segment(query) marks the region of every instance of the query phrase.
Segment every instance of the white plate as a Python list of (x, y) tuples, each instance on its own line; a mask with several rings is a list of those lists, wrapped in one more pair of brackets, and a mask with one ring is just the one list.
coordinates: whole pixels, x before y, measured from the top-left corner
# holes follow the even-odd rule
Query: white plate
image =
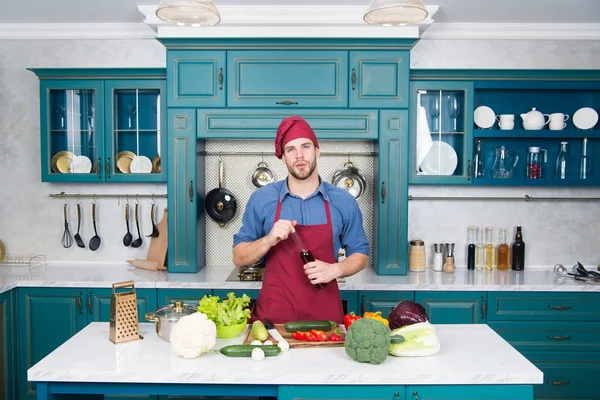
[(88, 157), (84, 156), (76, 156), (73, 160), (70, 165), (70, 172), (73, 173), (90, 173), (92, 168), (92, 163), (91, 161)]
[(474, 114), (474, 121), (477, 126), (483, 129), (491, 128), (495, 124), (496, 116), (494, 112), (490, 107), (484, 106), (480, 106), (475, 109)]
[(572, 120), (574, 125), (578, 128), (584, 130), (591, 129), (595, 126), (598, 121), (598, 113), (594, 109), (587, 107), (583, 107), (585, 108), (581, 108), (574, 113)]
[(452, 146), (445, 142), (441, 141), (434, 141), (431, 148), (420, 165), (421, 170), (427, 175), (452, 175), (456, 169), (458, 162), (458, 158), (456, 153)]
[(152, 164), (151, 160), (147, 157), (143, 156), (138, 156), (133, 158), (130, 165), (130, 173), (150, 173), (152, 170)]

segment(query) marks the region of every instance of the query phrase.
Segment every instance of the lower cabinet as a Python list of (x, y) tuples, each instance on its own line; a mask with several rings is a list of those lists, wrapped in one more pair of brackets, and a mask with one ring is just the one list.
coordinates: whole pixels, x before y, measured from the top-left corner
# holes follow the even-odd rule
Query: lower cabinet
[(386, 319), (393, 307), (402, 300), (409, 300), (414, 301), (415, 294), (411, 291), (402, 292), (396, 291), (359, 291), (360, 311), (360, 315), (362, 315), (366, 312), (375, 312), (379, 311)]
[(14, 350), (16, 347), (16, 342), (13, 305), (13, 295), (16, 291), (16, 289), (0, 294), (0, 400), (10, 400), (14, 398), (15, 382), (16, 360)]
[(486, 292), (426, 292), (424, 291), (415, 293), (415, 301), (424, 306), (431, 323), (436, 324), (474, 324), (485, 323), (486, 319)]

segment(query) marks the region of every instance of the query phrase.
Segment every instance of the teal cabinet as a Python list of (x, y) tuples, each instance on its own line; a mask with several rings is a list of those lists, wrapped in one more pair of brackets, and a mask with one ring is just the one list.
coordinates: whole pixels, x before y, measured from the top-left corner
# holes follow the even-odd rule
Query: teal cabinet
[(13, 308), (13, 295), (17, 290), (0, 293), (0, 398), (5, 399), (11, 399), (16, 397), (16, 389), (17, 367), (15, 350), (16, 348), (16, 314)]
[(158, 307), (160, 307), (172, 304), (176, 301), (182, 301), (188, 305), (198, 305), (199, 300), (201, 299), (206, 295), (212, 295), (212, 289), (157, 289), (157, 301)]
[(212, 107), (225, 107), (226, 95), (225, 67), (226, 61), (226, 51), (200, 50), (167, 50), (167, 107), (197, 107), (201, 108)]
[(487, 306), (486, 299), (486, 292), (450, 292), (424, 291), (415, 293), (415, 301), (424, 306), (431, 323), (436, 324), (474, 324), (485, 323), (486, 319), (486, 310)]
[[(194, 109), (169, 109), (167, 113), (168, 144), (167, 148), (169, 162), (167, 190), (169, 194), (167, 204), (170, 212), (168, 227), (168, 259), (167, 266), (169, 272), (197, 272), (200, 268), (198, 261), (198, 254), (204, 255), (204, 235), (198, 234), (197, 229), (204, 226), (205, 222), (204, 204), (199, 195), (198, 190), (204, 191), (204, 173), (198, 174), (196, 168), (204, 165), (204, 155), (197, 156), (197, 151), (202, 150), (203, 142), (197, 142), (196, 135), (196, 117)], [(199, 183), (197, 177), (203, 178)]]
[(374, 263), (378, 275), (406, 275), (407, 271), (408, 237), (408, 182), (407, 178), (408, 158), (408, 111), (402, 110), (380, 111), (377, 166), (378, 180), (376, 187), (374, 201), (374, 225), (374, 242), (377, 246), (374, 252)]
[(315, 399), (333, 399), (337, 400), (348, 399), (391, 400), (405, 400), (405, 386), (388, 386), (350, 385), (310, 386), (301, 385), (297, 386), (279, 386), (277, 400), (292, 400)]
[(472, 158), (473, 150), (472, 128), (473, 122), (473, 100), (474, 86), (472, 82), (428, 81), (413, 80), (410, 85), (411, 113), (411, 123), (409, 175), (410, 183), (429, 184), (472, 184), (473, 164)]
[(345, 314), (351, 312), (355, 312), (357, 315), (359, 311), (358, 300), (358, 294), (356, 291), (352, 291), (340, 290), (340, 294), (342, 302), (342, 306)]
[(349, 101), (349, 107), (354, 108), (409, 108), (409, 85), (410, 51), (349, 51), (350, 80)]
[(166, 150), (164, 118), (166, 108), (164, 98), (166, 92), (165, 73), (164, 69), (88, 69), (31, 69), (40, 79), (41, 170), (43, 182), (166, 182), (166, 173), (162, 167)]
[(388, 291), (359, 291), (360, 309), (360, 315), (362, 315), (366, 312), (381, 312), (383, 317), (387, 318), (391, 310), (396, 304), (402, 300), (409, 300), (414, 301), (415, 293), (411, 291), (402, 292)]
[(508, 291), (504, 292), (488, 292), (489, 303), (488, 320), (493, 321), (588, 321), (596, 322), (600, 319), (600, 295), (596, 293), (568, 292), (557, 293), (553, 292), (534, 292), (528, 293)]
[(227, 107), (297, 108), (306, 107), (336, 108), (348, 106), (348, 52), (339, 50), (232, 50), (227, 52)]
[(432, 386), (428, 386), (407, 386), (407, 400), (449, 400), (454, 399), (458, 400), (468, 399), (521, 400), (533, 400), (533, 385), (448, 385)]
[[(110, 314), (110, 297), (111, 289), (94, 288), (89, 290), (84, 288), (18, 288), (18, 300), (19, 308), (18, 312), (19, 352), (19, 395), (21, 400), (34, 399), (36, 395), (35, 385), (27, 382), (27, 370), (91, 322), (96, 321), (108, 322)], [(139, 289), (135, 291), (138, 299), (138, 315), (139, 321), (144, 321), (143, 317), (145, 312), (154, 310), (156, 306), (156, 289)]]

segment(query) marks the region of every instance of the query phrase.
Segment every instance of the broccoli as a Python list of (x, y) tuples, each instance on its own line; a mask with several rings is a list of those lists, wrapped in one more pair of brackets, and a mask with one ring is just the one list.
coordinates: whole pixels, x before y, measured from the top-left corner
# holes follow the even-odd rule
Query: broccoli
[(389, 328), (380, 322), (370, 318), (363, 318), (353, 322), (349, 328), (345, 340), (345, 351), (353, 360), (364, 363), (379, 364), (384, 362), (388, 355), (391, 341), (390, 332)]

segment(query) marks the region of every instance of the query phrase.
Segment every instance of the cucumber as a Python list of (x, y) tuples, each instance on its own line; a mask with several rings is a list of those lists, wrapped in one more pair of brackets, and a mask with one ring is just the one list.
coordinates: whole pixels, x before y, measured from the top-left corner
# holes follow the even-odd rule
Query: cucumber
[(335, 321), (319, 320), (313, 320), (311, 321), (293, 321), (285, 323), (284, 327), (287, 332), (307, 331), (316, 330), (321, 330), (327, 332), (334, 328), (338, 325)]
[(264, 325), (262, 321), (258, 320), (257, 320), (253, 322), (252, 327), (253, 334), (255, 339), (257, 339), (261, 341), (265, 341), (268, 337), (268, 332)]
[(267, 357), (272, 356), (278, 355), (281, 351), (279, 347), (274, 345), (268, 346), (244, 345), (230, 345), (220, 349), (220, 352), (224, 355), (230, 357), (251, 357), (252, 351), (253, 349), (258, 348), (262, 349)]

